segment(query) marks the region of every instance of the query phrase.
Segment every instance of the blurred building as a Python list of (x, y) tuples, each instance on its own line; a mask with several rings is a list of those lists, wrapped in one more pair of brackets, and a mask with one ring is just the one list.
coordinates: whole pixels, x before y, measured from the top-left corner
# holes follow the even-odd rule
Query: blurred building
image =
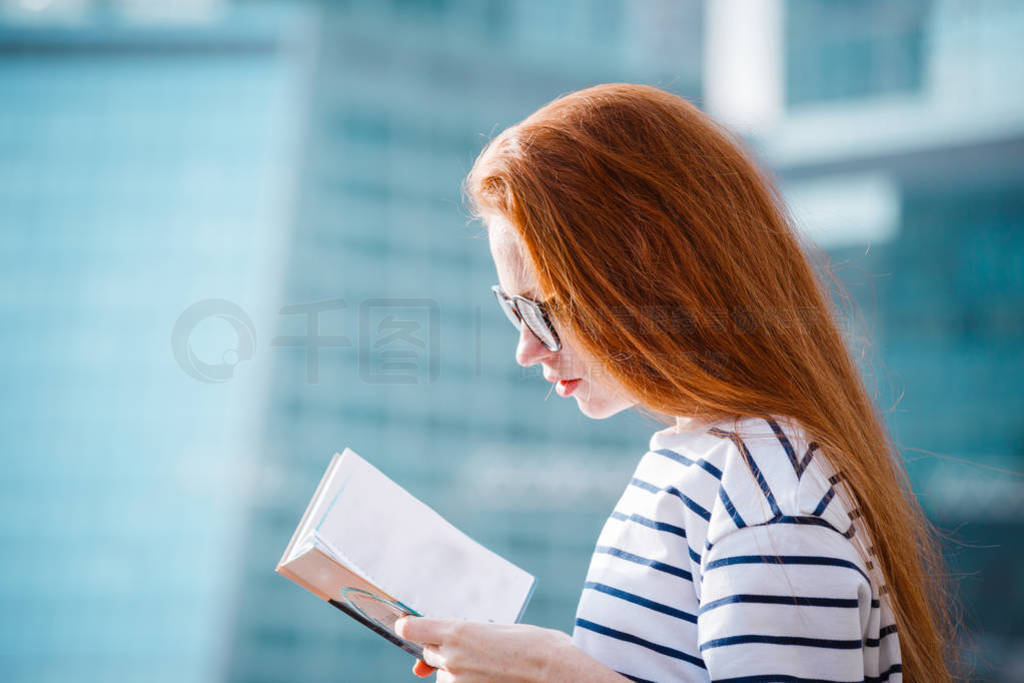
[[(239, 364), (231, 383), (196, 370), (222, 367), (219, 353), (254, 333), (258, 342), (281, 285), (280, 254), (285, 242), (303, 92), (302, 15), (293, 8), (67, 2), (9, 2), (0, 4), (0, 303), (4, 321), (0, 333), (0, 471), (0, 679), (12, 682), (211, 681), (222, 671), (236, 578), (250, 456), (257, 446), (267, 383), (260, 357)], [(178, 367), (172, 347), (177, 320), (188, 350), (209, 365)], [(230, 302), (244, 309), (239, 335), (213, 313), (230, 313)], [(189, 320), (178, 316), (204, 298), (225, 300)]]
[[(538, 584), (524, 620), (569, 631), (595, 537), (657, 426), (631, 415), (610, 423), (591, 422), (554, 393), (537, 371), (524, 372), (513, 359), (516, 336), (488, 288), (497, 281), (481, 226), (467, 224), (459, 185), (488, 138), (559, 94), (608, 80), (652, 81), (691, 97), (699, 95), (701, 14), (697, 3), (442, 1), (324, 3), (320, 9), (319, 53), (286, 290), (288, 304), (318, 309), (320, 333), (345, 346), (322, 346), (313, 373), (307, 348), (279, 348), (275, 354), (262, 483), (252, 514), (229, 678), (238, 681), (377, 681), (409, 679), (413, 659), (272, 571), (332, 454), (348, 445), (477, 540), (538, 576)], [(281, 336), (304, 335), (306, 315), (282, 317)]]
[[(1024, 5), (1013, 0), (915, 0), (911, 2), (794, 0), (761, 3), (759, 31), (744, 30), (745, 2), (710, 2), (705, 70), (710, 112), (742, 130), (780, 180), (799, 226), (830, 254), (836, 272), (865, 315), (863, 324), (851, 327), (851, 341), (878, 356), (863, 367), (897, 440), (904, 448), (915, 489), (933, 520), (952, 534), (946, 550), (960, 584), (968, 616), (964, 636), (976, 650), (978, 677), (1024, 681), (1024, 594), (1015, 586), (1024, 566), (1024, 485), (1019, 474), (1024, 456), (1024, 190), (1024, 92), (1014, 84), (1024, 81), (1024, 55), (1018, 40), (1024, 29)], [(756, 79), (757, 89), (742, 85)]]

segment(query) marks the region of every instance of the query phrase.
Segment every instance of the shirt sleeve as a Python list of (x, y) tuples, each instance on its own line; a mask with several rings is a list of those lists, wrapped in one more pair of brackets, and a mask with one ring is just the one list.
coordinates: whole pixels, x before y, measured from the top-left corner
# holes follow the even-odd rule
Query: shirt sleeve
[(863, 681), (865, 677), (865, 635), (870, 623), (873, 599), (871, 582), (851, 541), (832, 528), (814, 525), (774, 523), (740, 528), (722, 537), (702, 556), (700, 597), (697, 624), (699, 650), (712, 680), (751, 680), (744, 677), (770, 676), (772, 680), (802, 680)]

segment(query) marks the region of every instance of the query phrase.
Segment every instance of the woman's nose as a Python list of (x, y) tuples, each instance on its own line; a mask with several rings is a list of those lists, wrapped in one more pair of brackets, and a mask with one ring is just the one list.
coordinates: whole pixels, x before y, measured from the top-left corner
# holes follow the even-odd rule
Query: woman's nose
[(516, 361), (522, 366), (527, 367), (535, 364), (546, 358), (553, 356), (555, 352), (550, 351), (547, 347), (543, 345), (537, 337), (526, 325), (522, 325), (516, 350)]

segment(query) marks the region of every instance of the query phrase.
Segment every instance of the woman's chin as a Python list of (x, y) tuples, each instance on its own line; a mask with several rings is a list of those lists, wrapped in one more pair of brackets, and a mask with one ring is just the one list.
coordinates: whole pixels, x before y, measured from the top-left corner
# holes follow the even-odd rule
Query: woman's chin
[(587, 417), (596, 420), (600, 420), (605, 419), (614, 415), (629, 407), (628, 405), (620, 405), (613, 403), (603, 401), (593, 402), (588, 401), (580, 397), (576, 397), (579, 410)]

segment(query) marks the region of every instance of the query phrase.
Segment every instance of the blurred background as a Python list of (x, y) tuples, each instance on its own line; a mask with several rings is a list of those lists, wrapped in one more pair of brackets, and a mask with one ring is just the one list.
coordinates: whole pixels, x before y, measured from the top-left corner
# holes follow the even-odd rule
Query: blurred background
[(539, 577), (524, 621), (569, 631), (594, 541), (658, 424), (632, 413), (592, 422), (512, 359), (515, 335), (487, 289), (496, 279), (480, 225), (468, 222), (459, 184), (487, 139), (562, 93), (605, 81), (643, 82), (678, 93), (737, 131), (784, 189), (799, 228), (825, 249), (861, 312), (872, 361), (862, 363), (929, 515), (947, 533), (946, 551), (968, 613), (961, 641), (981, 680), (1024, 681), (1024, 390), (1024, 3), (1014, 0), (362, 0), (325, 2), (1, 0), (0, 21), (0, 679), (6, 681), (410, 681), (413, 659), (280, 576), (273, 570), (332, 454), (349, 445), (468, 534)]

